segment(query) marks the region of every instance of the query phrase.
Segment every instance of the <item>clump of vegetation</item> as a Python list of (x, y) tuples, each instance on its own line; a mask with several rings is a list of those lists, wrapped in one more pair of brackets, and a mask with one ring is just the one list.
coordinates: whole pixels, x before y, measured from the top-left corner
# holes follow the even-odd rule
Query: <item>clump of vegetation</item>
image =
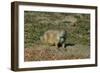
[[(24, 14), (24, 47), (27, 48), (36, 49), (32, 47), (34, 47), (34, 45), (40, 46), (39, 45), (43, 44), (40, 41), (40, 37), (48, 30), (54, 29), (59, 30), (63, 30), (67, 31), (66, 39), (67, 38), (65, 41), (66, 41), (66, 44), (84, 45), (88, 47), (89, 47), (90, 39), (90, 15), (88, 14), (72, 13), (65, 13), (49, 12), (41, 12), (29, 11), (25, 11)], [(39, 53), (38, 51), (37, 55)]]

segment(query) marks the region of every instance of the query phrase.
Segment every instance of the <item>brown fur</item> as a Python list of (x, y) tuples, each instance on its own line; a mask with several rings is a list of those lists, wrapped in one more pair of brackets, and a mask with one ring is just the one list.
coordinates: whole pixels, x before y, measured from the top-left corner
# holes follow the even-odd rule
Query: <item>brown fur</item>
[(65, 31), (61, 30), (48, 30), (48, 32), (47, 30), (41, 38), (41, 41), (46, 44), (58, 46), (59, 43), (64, 44), (65, 39), (63, 38), (65, 35)]

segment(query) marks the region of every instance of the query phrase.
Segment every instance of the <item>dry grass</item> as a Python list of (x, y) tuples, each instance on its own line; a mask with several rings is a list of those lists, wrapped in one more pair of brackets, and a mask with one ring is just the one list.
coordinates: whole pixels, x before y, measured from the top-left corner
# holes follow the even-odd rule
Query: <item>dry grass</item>
[(24, 56), (26, 62), (27, 61), (37, 61), (52, 60), (63, 60), (67, 59), (65, 60), (69, 59), (67, 60), (72, 59), (80, 59), (89, 58), (89, 56), (90, 52), (88, 51), (90, 51), (88, 47), (87, 49), (86, 46), (82, 45), (67, 46), (66, 48), (57, 48), (54, 46), (39, 45), (35, 45), (31, 48), (25, 48), (25, 58)]

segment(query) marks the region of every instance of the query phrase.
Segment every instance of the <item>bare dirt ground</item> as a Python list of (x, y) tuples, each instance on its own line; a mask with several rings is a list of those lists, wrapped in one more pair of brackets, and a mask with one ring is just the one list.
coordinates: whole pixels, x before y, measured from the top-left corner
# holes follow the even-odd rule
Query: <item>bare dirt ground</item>
[(24, 60), (27, 61), (37, 61), (52, 60), (63, 60), (78, 59), (83, 59), (91, 57), (90, 56), (90, 51), (89, 47), (88, 47), (84, 45), (76, 44), (78, 45), (70, 45), (68, 44), (66, 48), (61, 48), (63, 47), (57, 48), (54, 46), (39, 45), (33, 45), (33, 47), (31, 48), (25, 48), (24, 55), (25, 53), (24, 57), (25, 55)]

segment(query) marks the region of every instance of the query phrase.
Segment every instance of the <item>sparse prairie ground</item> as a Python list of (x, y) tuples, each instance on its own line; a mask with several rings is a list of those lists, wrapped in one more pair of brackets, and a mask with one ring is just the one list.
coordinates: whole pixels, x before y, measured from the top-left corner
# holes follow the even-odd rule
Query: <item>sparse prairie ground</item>
[[(90, 56), (90, 25), (90, 15), (88, 14), (72, 13), (66, 13), (50, 12), (45, 12), (25, 11), (24, 14), (24, 48), (25, 48), (24, 52), (25, 52), (24, 56), (24, 60), (27, 61), (34, 61), (51, 60), (55, 60), (72, 59), (82, 59), (89, 58)], [(61, 30), (59, 29), (66, 30), (67, 32), (67, 36), (65, 36), (66, 38), (65, 43), (67, 43), (66, 46), (66, 48), (56, 48), (55, 46), (51, 46), (40, 43), (40, 38), (47, 30), (51, 30), (52, 29)]]
[(90, 51), (89, 47), (85, 46), (87, 45), (82, 45), (79, 44), (75, 45), (69, 45), (65, 47), (67, 48), (61, 48), (63, 47), (57, 48), (54, 46), (39, 45), (35, 45), (31, 48), (26, 48), (25, 51), (25, 61), (37, 61), (52, 60), (62, 60), (77, 59), (85, 59), (90, 57)]

